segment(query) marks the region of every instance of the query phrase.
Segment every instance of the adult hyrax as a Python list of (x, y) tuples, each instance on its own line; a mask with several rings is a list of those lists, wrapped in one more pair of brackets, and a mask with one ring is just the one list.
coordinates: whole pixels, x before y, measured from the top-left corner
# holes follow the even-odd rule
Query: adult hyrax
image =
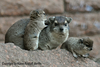
[(25, 49), (30, 50), (35, 50), (39, 47), (38, 46), (39, 35), (41, 31), (45, 26), (44, 20), (45, 21), (46, 20), (45, 13), (43, 10), (39, 10), (37, 11), (32, 11), (30, 14), (30, 20), (27, 26), (26, 27), (24, 37), (24, 43)]
[(77, 58), (79, 56), (88, 57), (89, 56), (88, 52), (89, 53), (90, 50), (91, 52), (93, 45), (93, 41), (88, 37), (79, 38), (75, 37), (72, 37), (68, 38), (68, 40), (64, 43), (63, 43), (61, 47), (62, 49), (66, 49), (72, 53), (75, 58)]
[(23, 49), (24, 48), (23, 41), (24, 32), (27, 24), (28, 24), (30, 20), (28, 19), (22, 19), (18, 21), (10, 27), (5, 35), (5, 43), (13, 43)]
[[(8, 30), (5, 36), (5, 43), (14, 43), (16, 46), (19, 46), (20, 48), (24, 49), (24, 45), (23, 45), (23, 38), (24, 38), (25, 29), (28, 23), (29, 24), (29, 22), (32, 22), (32, 16), (34, 19), (33, 21), (37, 21), (35, 19), (37, 19), (38, 18), (39, 19), (40, 18), (39, 22), (40, 20), (43, 21), (43, 19), (45, 19), (45, 14), (43, 10), (34, 10), (33, 12), (35, 12), (33, 16), (31, 15), (32, 12), (30, 12), (30, 18), (27, 19), (22, 19), (16, 22), (15, 24), (12, 25)], [(34, 27), (38, 27), (38, 26), (34, 26), (34, 27), (32, 27), (33, 29)], [(43, 11), (43, 13), (41, 14), (39, 12), (42, 12)], [(40, 22), (40, 24), (43, 24), (44, 22), (41, 23), (41, 22)], [(43, 26), (41, 26), (41, 28), (44, 27), (44, 25)], [(42, 15), (42, 18), (41, 15)], [(40, 15), (40, 16), (39, 15)], [(41, 18), (40, 17), (41, 17)], [(31, 27), (31, 26), (30, 26)], [(36, 28), (35, 28), (36, 29)], [(37, 31), (38, 31), (38, 30)]]
[(69, 25), (68, 25), (71, 21), (72, 19), (69, 17), (60, 16), (57, 16), (50, 18), (44, 23), (48, 26), (44, 28), (41, 32), (39, 38), (39, 43), (38, 47), (39, 45), (38, 49), (45, 50), (49, 50), (57, 48), (57, 47), (66, 41), (69, 35)]

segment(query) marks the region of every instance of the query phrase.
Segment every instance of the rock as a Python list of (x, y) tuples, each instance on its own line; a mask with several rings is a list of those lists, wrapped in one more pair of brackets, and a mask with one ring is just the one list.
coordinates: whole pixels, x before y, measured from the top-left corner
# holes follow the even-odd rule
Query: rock
[(0, 64), (1, 62), (0, 66), (4, 66), (6, 67), (10, 66), (15, 67), (21, 66), (28, 67), (26, 66), (30, 67), (34, 67), (32, 66), (37, 67), (63, 67), (61, 66), (66, 67), (100, 67), (100, 65), (99, 65), (91, 60), (83, 58), (75, 59), (72, 55), (72, 54), (67, 51), (63, 49), (56, 49), (52, 50), (40, 51), (41, 50), (33, 51), (29, 51), (23, 50), (11, 43), (6, 43), (8, 44), (0, 44)]
[[(76, 14), (66, 14), (67, 17), (71, 17), (73, 19), (71, 23), (69, 24), (70, 28), (70, 36), (87, 36), (85, 35), (92, 36), (98, 34), (100, 34), (100, 21), (99, 17), (100, 13), (87, 13), (81, 14), (83, 13), (80, 13)], [(76, 31), (77, 31), (77, 32), (76, 33)]]
[(0, 15), (3, 16), (10, 16), (14, 15), (12, 16), (21, 15), (29, 15), (30, 11), (32, 10), (39, 9), (43, 9), (48, 13), (63, 13), (64, 11), (63, 0), (48, 0), (50, 1), (46, 0), (37, 0), (39, 1), (33, 0), (14, 0), (16, 1), (12, 0), (0, 0)]
[(91, 36), (90, 38), (94, 41), (93, 48), (93, 49), (90, 53), (91, 56), (95, 58), (92, 59), (100, 58), (100, 49), (99, 51), (100, 47), (100, 35), (97, 35), (93, 37)]
[(99, 64), (100, 64), (100, 58), (96, 58), (95, 61), (96, 62)]
[(66, 11), (73, 12), (91, 12), (95, 10), (100, 10), (100, 3), (99, 5), (100, 1), (100, 0), (94, 0), (96, 1), (92, 0), (74, 0), (76, 1), (72, 0), (65, 0), (65, 7)]

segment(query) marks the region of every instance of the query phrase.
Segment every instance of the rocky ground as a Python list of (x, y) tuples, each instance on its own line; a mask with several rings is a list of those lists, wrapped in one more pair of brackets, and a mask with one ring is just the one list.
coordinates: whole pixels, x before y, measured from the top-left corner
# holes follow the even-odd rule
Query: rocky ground
[(72, 54), (67, 51), (63, 49), (59, 49), (59, 48), (54, 50), (50, 50), (42, 51), (39, 50), (35, 51), (29, 51), (23, 50), (11, 43), (7, 43), (9, 44), (0, 44), (0, 53), (3, 53), (1, 54), (0, 55), (0, 66), (5, 67), (100, 67), (100, 65), (99, 65), (91, 60), (90, 60), (86, 58), (81, 58), (75, 59), (72, 55)]
[[(77, 59), (79, 60), (74, 59), (70, 53), (68, 51), (56, 49), (57, 50), (47, 51), (34, 51), (30, 52), (25, 50), (20, 49), (20, 48), (15, 46), (12, 44), (4, 44), (5, 36), (5, 35), (7, 31), (10, 27), (13, 24), (17, 21), (24, 18), (28, 18), (29, 16), (30, 11), (34, 9), (43, 9), (46, 13), (48, 17), (53, 16), (61, 15), (62, 16), (70, 17), (73, 19), (71, 23), (69, 24), (70, 28), (70, 37), (74, 36), (77, 37), (89, 36), (94, 42), (93, 50), (90, 53), (90, 55), (94, 57), (93, 60), (98, 62), (100, 64), (100, 28), (100, 0), (64, 0), (28, 0), (0, 0), (0, 62), (13, 62), (11, 63), (17, 62), (15, 63), (20, 62), (20, 63), (29, 62), (33, 62), (33, 65), (20, 65), (20, 67), (30, 67), (34, 65), (34, 67), (49, 67), (47, 66), (56, 67), (62, 67), (60, 66), (67, 67), (100, 67), (96, 63), (91, 60), (87, 59)], [(7, 67), (7, 65), (3, 65), (2, 67)], [(9, 67), (15, 67), (13, 66), (15, 65), (11, 66)]]

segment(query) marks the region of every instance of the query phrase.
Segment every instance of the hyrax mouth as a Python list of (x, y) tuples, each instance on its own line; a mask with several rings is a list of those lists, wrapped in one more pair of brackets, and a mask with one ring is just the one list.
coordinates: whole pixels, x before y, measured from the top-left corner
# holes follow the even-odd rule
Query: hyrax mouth
[(62, 32), (57, 33), (62, 36), (62, 35), (66, 35), (64, 34), (66, 33)]
[(62, 27), (59, 29), (61, 33), (62, 32), (63, 32), (64, 29)]

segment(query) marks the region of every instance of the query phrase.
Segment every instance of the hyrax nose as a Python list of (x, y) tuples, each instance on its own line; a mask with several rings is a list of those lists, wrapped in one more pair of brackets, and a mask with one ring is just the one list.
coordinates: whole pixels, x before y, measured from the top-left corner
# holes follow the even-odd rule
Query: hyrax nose
[(91, 51), (93, 49), (91, 47), (87, 49)]
[(63, 28), (60, 28), (60, 32), (64, 31), (63, 30)]
[(89, 49), (92, 50), (92, 48)]

